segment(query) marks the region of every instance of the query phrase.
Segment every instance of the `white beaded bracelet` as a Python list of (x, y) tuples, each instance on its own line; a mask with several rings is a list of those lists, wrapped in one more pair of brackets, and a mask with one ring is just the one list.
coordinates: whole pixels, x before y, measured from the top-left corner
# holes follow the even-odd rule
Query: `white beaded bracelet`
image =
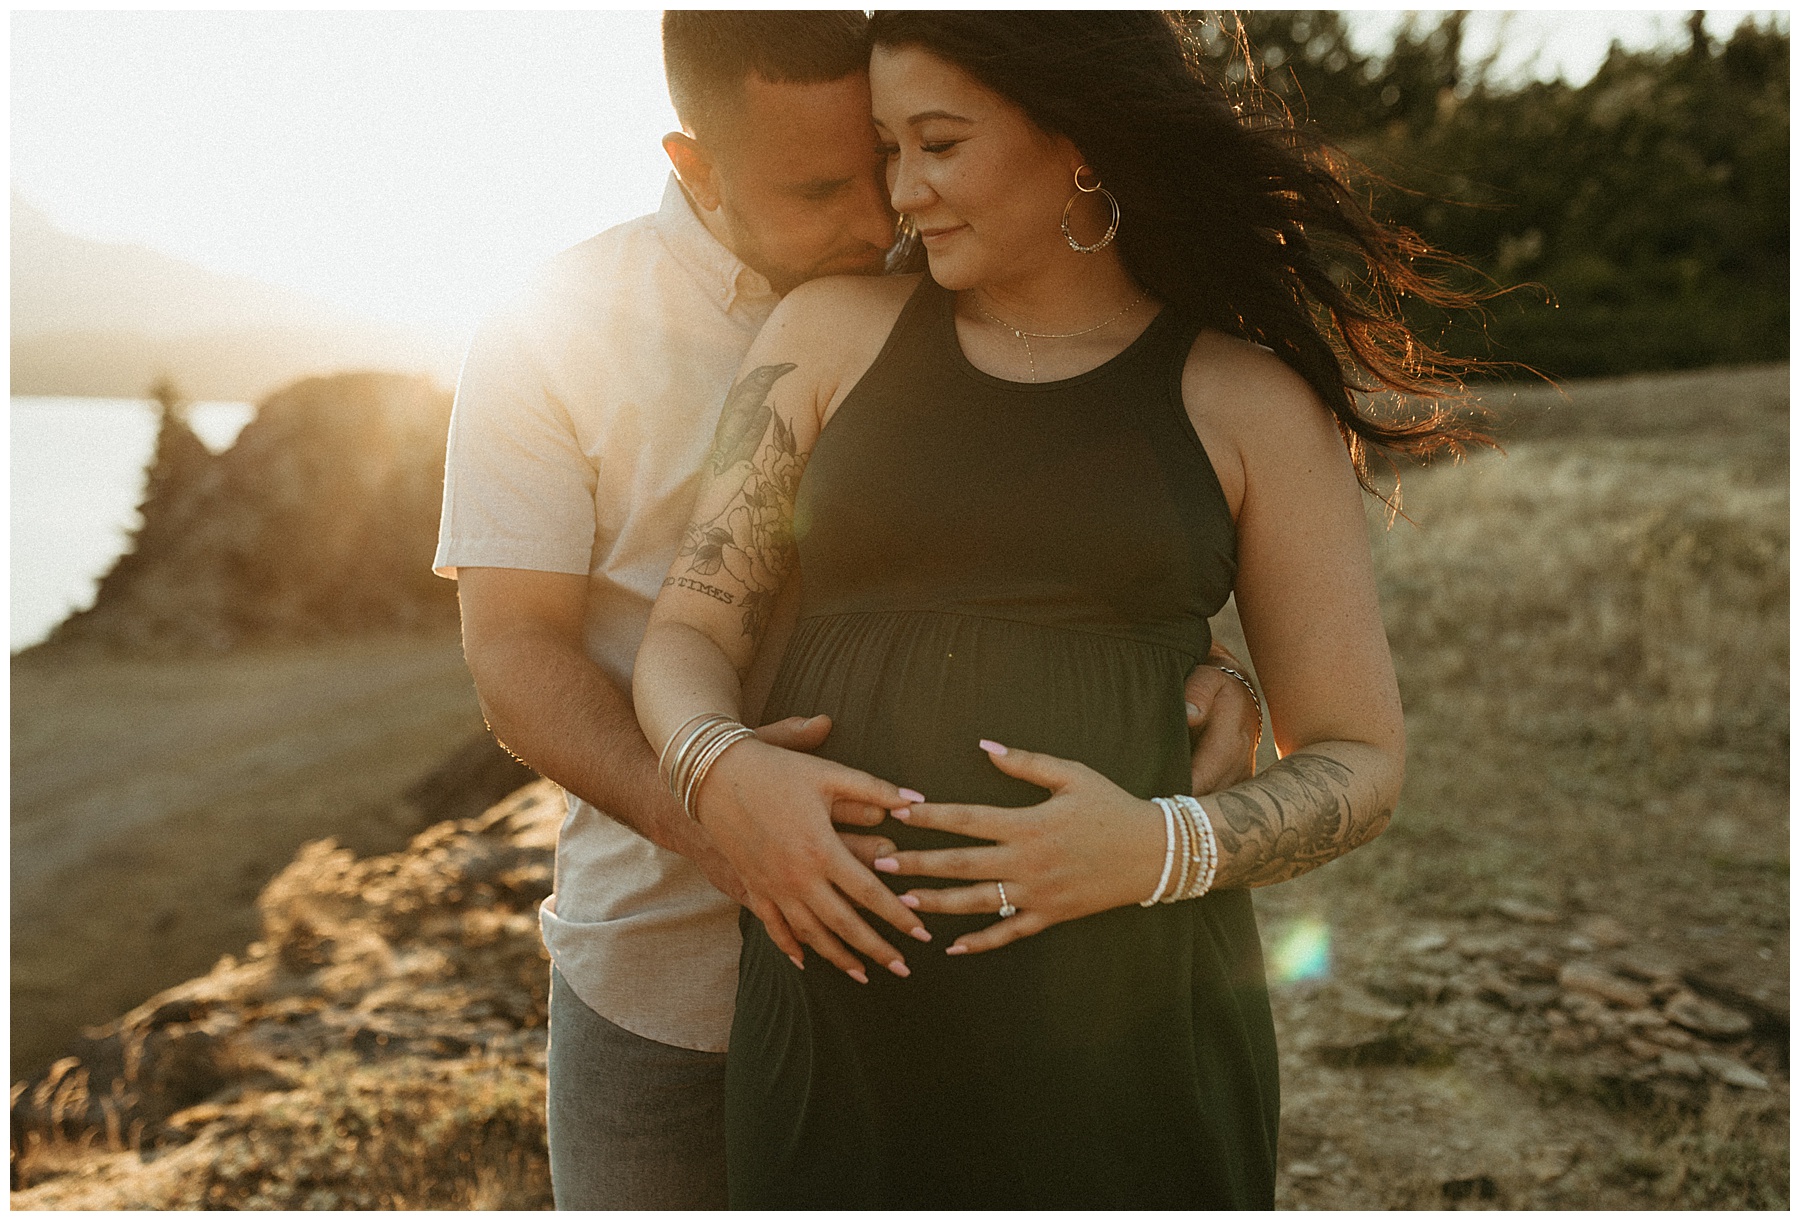
[(1179, 841), (1179, 853), (1180, 867), (1175, 883), (1165, 901), (1181, 897), (1188, 887), (1194, 864), (1192, 854), (1197, 830), (1191, 826), (1191, 822), (1184, 809), (1177, 803), (1177, 815), (1176, 822)]
[(1216, 877), (1218, 862), (1218, 849), (1217, 838), (1209, 815), (1200, 801), (1190, 795), (1179, 795), (1173, 799), (1192, 819), (1201, 848), (1198, 872), (1189, 890), (1180, 898), (1198, 898), (1209, 892)]
[(1165, 819), (1166, 849), (1164, 865), (1156, 888), (1149, 898), (1141, 902), (1140, 906), (1147, 908), (1152, 907), (1161, 901), (1169, 880), (1174, 858), (1176, 836), (1175, 829), (1175, 815), (1172, 804), (1165, 797), (1151, 799), (1163, 812)]

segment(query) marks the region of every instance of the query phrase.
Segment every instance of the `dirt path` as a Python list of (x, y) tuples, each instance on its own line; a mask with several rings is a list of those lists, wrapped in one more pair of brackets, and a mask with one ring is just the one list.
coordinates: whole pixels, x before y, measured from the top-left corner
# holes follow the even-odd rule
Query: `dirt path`
[(110, 1019), (155, 991), (204, 970), (222, 953), (239, 951), (257, 931), (251, 900), (301, 843), (331, 835), (364, 853), (399, 848), (412, 831), (390, 802), (482, 726), (473, 690), (454, 635), (389, 637), (168, 661), (82, 658), (40, 650), (15, 659), (12, 668), (12, 1079), (39, 1069), (81, 1025)]

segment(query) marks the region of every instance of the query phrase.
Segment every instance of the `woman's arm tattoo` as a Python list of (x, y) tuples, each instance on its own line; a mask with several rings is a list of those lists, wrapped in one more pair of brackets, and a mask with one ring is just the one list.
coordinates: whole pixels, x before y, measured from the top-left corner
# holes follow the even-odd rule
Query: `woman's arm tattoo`
[[(742, 608), (742, 634), (757, 639), (771, 616), (779, 589), (795, 558), (792, 528), (795, 496), (807, 457), (799, 453), (794, 431), (767, 401), (774, 383), (797, 367), (786, 363), (754, 368), (733, 387), (723, 409), (707, 464), (717, 487), (736, 487), (722, 508), (710, 518), (693, 522), (686, 530), (677, 557), (689, 560), (686, 573), (670, 580)], [(696, 578), (722, 575), (732, 579), (742, 590), (732, 591)]]
[(1261, 887), (1299, 876), (1369, 841), (1389, 823), (1393, 811), (1372, 801), (1355, 799), (1356, 775), (1350, 766), (1326, 754), (1296, 752), (1248, 781), (1211, 795), (1221, 817), (1213, 823), (1223, 860), (1218, 886)]

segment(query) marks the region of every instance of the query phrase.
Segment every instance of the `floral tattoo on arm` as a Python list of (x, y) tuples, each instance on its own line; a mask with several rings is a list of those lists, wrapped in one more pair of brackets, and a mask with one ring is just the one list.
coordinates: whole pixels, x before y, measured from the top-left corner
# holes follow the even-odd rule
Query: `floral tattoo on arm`
[(1344, 854), (1373, 838), (1391, 821), (1392, 809), (1375, 808), (1377, 803), (1353, 800), (1354, 770), (1339, 760), (1323, 754), (1296, 752), (1244, 783), (1212, 795), (1222, 816), (1213, 826), (1221, 849), (1233, 866), (1229, 880), (1221, 876), (1219, 886), (1259, 887), (1295, 878)]
[[(758, 639), (772, 614), (781, 585), (794, 561), (793, 519), (794, 501), (807, 458), (799, 453), (794, 431), (767, 401), (774, 383), (798, 366), (785, 363), (758, 367), (739, 380), (726, 399), (707, 464), (717, 486), (736, 488), (722, 508), (708, 520), (696, 520), (685, 531), (677, 556), (688, 561), (686, 572), (665, 582), (692, 588), (742, 609), (742, 634)], [(740, 594), (699, 579), (722, 575), (737, 583)]]

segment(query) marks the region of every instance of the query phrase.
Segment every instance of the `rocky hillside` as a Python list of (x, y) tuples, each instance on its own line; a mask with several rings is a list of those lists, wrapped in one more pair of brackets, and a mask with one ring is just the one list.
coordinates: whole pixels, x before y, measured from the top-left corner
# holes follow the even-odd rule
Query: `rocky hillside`
[(12, 1089), (13, 1207), (86, 1208), (438, 1208), (543, 1206), (549, 1197), (542, 1118), (548, 974), (534, 909), (551, 890), (553, 845), (563, 809), (559, 791), (540, 780), (476, 818), (441, 823), (416, 837), (406, 852), (362, 859), (326, 840), (307, 846), (258, 898), (263, 932), (240, 959), (227, 956), (209, 974), (159, 994), (91, 1037), (40, 1080)]
[[(262, 938), (201, 977), (152, 997), (12, 1095), (14, 1208), (305, 1208), (548, 1207), (542, 1119), (548, 974), (533, 908), (551, 889), (553, 840), (564, 808), (554, 785), (539, 780), (476, 818), (444, 822), (419, 835), (405, 852), (360, 860), (326, 840), (308, 846), (261, 894)], [(1384, 1183), (1391, 1207), (1492, 1202), (1543, 1204), (1529, 1193), (1589, 1178), (1580, 1199), (1607, 1200), (1605, 1142), (1628, 1139), (1609, 1111), (1663, 1108), (1687, 1115), (1786, 1095), (1786, 995), (1743, 993), (1709, 971), (1645, 950), (1618, 919), (1514, 902), (1409, 931), (1388, 922), (1341, 931), (1360, 948), (1338, 978), (1277, 988), (1277, 1018), (1284, 1048), (1284, 1194), (1291, 1205), (1346, 1172), (1335, 1115), (1371, 1093), (1383, 1098), (1384, 1127), (1399, 1142), (1439, 1141), (1473, 1125), (1498, 1124), (1489, 1148), (1459, 1141), (1469, 1173), (1420, 1187), (1376, 1163), (1353, 1168)], [(1563, 1083), (1549, 1095), (1485, 1115), (1517, 1080)], [(1465, 1083), (1446, 1100), (1431, 1083), (1448, 1071)]]
[(49, 646), (88, 645), (126, 652), (225, 651), (243, 643), (303, 640), (383, 629), (454, 625), (456, 617), (454, 586), (428, 571), (436, 536), (450, 395), (425, 378), (363, 372), (301, 381), (267, 398), (228, 452), (212, 455), (188, 427), (175, 393), (164, 389), (161, 427), (142, 505), (143, 522), (127, 552), (101, 582), (93, 608), (73, 616), (51, 635)]

